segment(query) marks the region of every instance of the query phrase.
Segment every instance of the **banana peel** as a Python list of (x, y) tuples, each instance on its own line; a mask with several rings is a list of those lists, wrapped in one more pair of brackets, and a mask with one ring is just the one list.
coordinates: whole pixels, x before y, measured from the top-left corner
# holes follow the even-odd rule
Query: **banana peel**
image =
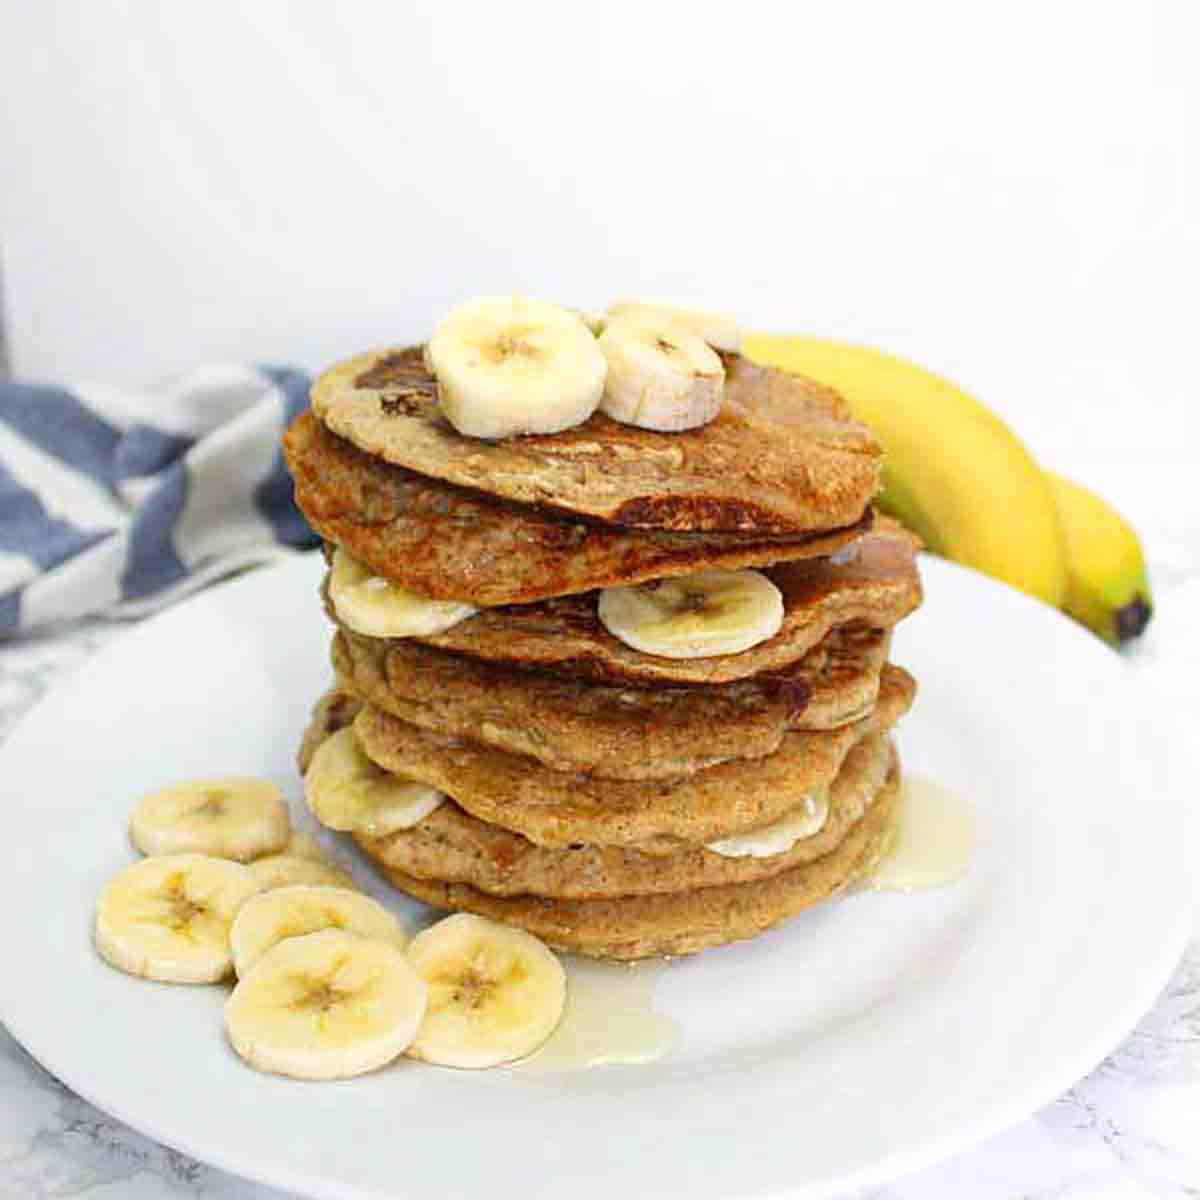
[(752, 359), (816, 379), (842, 393), (855, 417), (874, 429), (884, 448), (883, 488), (876, 504), (915, 532), (932, 552), (982, 571), (1066, 612), (1115, 645), (1139, 635), (1150, 616), (1150, 594), (1140, 547), (1131, 528), (1099, 498), (1040, 468), (1019, 439), (997, 415), (956, 385), (910, 362), (871, 348), (794, 335), (753, 334), (746, 337), (743, 350)]
[(1086, 488), (1047, 469), (1045, 474), (1055, 500), (1064, 536), (1069, 579), (1062, 609), (1116, 647), (1141, 635), (1152, 616), (1151, 591), (1142, 548), (1135, 531), (1110, 504)]

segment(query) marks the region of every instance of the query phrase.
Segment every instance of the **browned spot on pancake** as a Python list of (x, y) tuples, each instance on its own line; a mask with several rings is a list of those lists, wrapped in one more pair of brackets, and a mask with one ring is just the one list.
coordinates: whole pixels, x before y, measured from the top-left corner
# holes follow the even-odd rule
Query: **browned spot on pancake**
[(384, 355), (375, 361), (371, 367), (354, 378), (355, 389), (379, 389), (402, 384), (419, 394), (432, 395), (436, 390), (436, 384), (424, 365), (422, 353), (420, 347), (411, 347), (401, 351)]
[(414, 398), (416, 393), (409, 391), (397, 393), (393, 395), (385, 394), (380, 396), (380, 408), (387, 415), (405, 415), (410, 416), (419, 411), (419, 405)]
[(788, 524), (776, 520), (770, 512), (759, 506), (701, 496), (677, 497), (664, 496), (639, 498), (622, 504), (611, 518), (621, 525), (670, 529), (695, 528), (787, 533)]

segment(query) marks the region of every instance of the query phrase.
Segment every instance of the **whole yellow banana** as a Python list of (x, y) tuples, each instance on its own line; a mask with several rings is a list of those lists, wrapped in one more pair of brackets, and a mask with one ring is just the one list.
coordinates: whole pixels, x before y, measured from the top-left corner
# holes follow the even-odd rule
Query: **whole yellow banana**
[(883, 491), (878, 503), (919, 535), (931, 551), (987, 573), (1053, 605), (1061, 605), (1067, 593), (1067, 558), (1056, 505), (1045, 476), (1014, 433), (989, 409), (950, 382), (904, 360), (872, 349), (801, 336), (755, 335), (745, 338), (744, 351), (750, 358), (807, 376), (836, 389), (846, 398), (855, 417), (872, 428), (884, 446)]
[(1151, 593), (1141, 545), (1133, 528), (1106, 502), (1087, 489), (1051, 471), (1044, 472), (1055, 500), (1065, 538), (1068, 567), (1068, 582), (1063, 607), (1065, 611), (1116, 646), (1140, 635), (1151, 617)]

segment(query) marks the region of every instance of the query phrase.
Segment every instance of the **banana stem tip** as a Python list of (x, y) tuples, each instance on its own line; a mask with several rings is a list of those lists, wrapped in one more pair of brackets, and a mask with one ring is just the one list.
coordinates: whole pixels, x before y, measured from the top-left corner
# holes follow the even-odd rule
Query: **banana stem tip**
[(1115, 611), (1115, 626), (1118, 643), (1122, 645), (1140, 636), (1146, 628), (1152, 615), (1152, 608), (1144, 596), (1138, 595), (1132, 601)]

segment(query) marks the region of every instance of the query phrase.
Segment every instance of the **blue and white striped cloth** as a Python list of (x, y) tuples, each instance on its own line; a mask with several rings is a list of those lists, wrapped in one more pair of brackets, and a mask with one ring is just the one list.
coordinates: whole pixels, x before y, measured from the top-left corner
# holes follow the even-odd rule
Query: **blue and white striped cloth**
[(293, 504), (291, 485), (279, 448), (285, 426), (308, 404), (309, 377), (292, 369), (215, 365), (198, 369), (154, 392), (139, 393), (98, 385), (59, 388), (0, 381), (0, 638), (89, 614), (132, 618), (155, 610), (223, 575), (315, 545), (316, 539)]

